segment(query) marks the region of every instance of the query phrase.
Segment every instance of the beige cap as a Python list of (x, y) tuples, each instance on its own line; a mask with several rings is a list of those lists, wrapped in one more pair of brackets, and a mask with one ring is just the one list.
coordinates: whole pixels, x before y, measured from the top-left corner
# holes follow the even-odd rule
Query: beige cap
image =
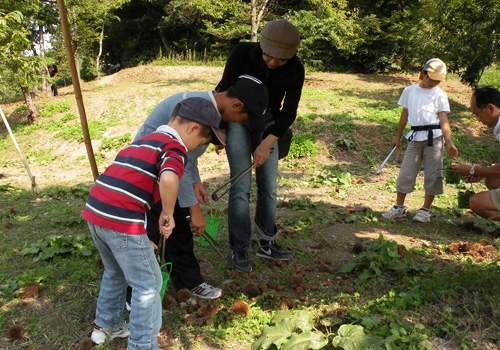
[(442, 81), (446, 79), (446, 75), (447, 71), (445, 63), (440, 59), (438, 58), (432, 58), (426, 62), (423, 68), (424, 71), (426, 71), (430, 79), (435, 80)]

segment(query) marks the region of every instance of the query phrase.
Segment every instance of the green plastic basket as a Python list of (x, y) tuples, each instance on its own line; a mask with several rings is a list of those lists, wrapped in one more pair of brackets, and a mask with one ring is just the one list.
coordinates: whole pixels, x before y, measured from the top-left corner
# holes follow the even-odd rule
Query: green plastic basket
[[(212, 215), (206, 217), (206, 222), (205, 231), (215, 240), (217, 235), (220, 219), (219, 217)], [(204, 247), (209, 246), (209, 244), (204, 237), (200, 237), (199, 244)]]
[(468, 190), (464, 191), (459, 191), (457, 195), (458, 206), (459, 208), (468, 209), (469, 207), (469, 200), (471, 196), (475, 194), (475, 192), (473, 191)]
[(170, 277), (170, 276), (172, 269), (172, 263), (168, 262), (160, 266), (162, 277), (162, 287), (159, 293), (160, 295), (161, 300), (163, 300), (166, 290)]
[(457, 173), (454, 171), (450, 169), (452, 168), (447, 167), (445, 170), (445, 182), (448, 184), (459, 184), (461, 180), (461, 176)]

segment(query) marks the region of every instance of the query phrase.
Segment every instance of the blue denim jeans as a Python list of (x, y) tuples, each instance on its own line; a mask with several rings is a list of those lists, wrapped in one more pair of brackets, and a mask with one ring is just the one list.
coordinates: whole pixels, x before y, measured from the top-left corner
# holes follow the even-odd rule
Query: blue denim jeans
[(162, 307), (159, 293), (162, 283), (161, 271), (155, 256), (153, 247), (146, 234), (140, 235), (131, 235), (114, 231), (89, 223), (88, 224), (93, 240), (100, 253), (105, 268), (97, 301), (95, 324), (105, 330), (116, 329), (122, 325), (127, 286), (129, 285), (133, 288), (129, 328), (131, 333), (128, 342), (127, 350), (154, 350), (158, 349), (158, 336), (161, 326)]
[[(254, 221), (255, 225), (253, 230), (257, 235), (259, 239), (273, 240), (277, 232), (275, 220), (276, 216), (276, 202), (278, 157), (278, 141), (272, 145), (273, 150), (266, 162), (256, 169), (257, 199)], [(252, 229), (249, 204), (252, 176), (250, 172), (230, 190), (228, 202), (228, 218), (229, 248), (234, 251), (246, 251), (250, 244)], [(262, 140), (262, 133), (251, 133), (247, 123), (229, 123), (226, 144), (226, 151), (230, 168), (230, 176), (233, 177), (248, 168), (252, 162), (252, 154)]]

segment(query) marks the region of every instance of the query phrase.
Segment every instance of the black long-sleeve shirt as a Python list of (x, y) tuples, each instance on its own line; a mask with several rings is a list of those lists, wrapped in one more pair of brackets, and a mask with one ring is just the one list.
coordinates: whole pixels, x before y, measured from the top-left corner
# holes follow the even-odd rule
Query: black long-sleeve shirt
[(226, 63), (222, 78), (216, 88), (217, 91), (223, 91), (233, 84), (241, 74), (249, 74), (259, 79), (265, 83), (268, 88), (269, 94), (269, 108), (276, 123), (264, 131), (264, 137), (270, 134), (281, 137), (292, 124), (296, 118), (297, 114), (297, 110), (300, 99), (305, 76), (305, 69), (299, 59), (295, 56), (287, 61), (283, 66), (273, 69), (269, 69), (262, 58), (262, 51), (258, 42), (247, 42), (245, 43), (239, 43), (232, 51)]

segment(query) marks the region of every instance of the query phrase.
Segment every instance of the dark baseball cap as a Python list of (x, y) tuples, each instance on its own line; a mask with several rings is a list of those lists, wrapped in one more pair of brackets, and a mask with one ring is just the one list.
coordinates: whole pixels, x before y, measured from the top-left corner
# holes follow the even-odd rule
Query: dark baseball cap
[(177, 104), (172, 114), (202, 124), (211, 127), (217, 141), (221, 144), (225, 146), (225, 142), (219, 131), (219, 127), (221, 120), (221, 116), (213, 102), (201, 97), (192, 97), (184, 100)]
[(230, 88), (232, 91), (233, 95), (241, 101), (249, 112), (248, 123), (253, 131), (263, 131), (265, 125), (264, 114), (268, 107), (269, 99), (268, 89), (264, 83), (258, 79), (250, 75), (240, 75), (234, 84)]

